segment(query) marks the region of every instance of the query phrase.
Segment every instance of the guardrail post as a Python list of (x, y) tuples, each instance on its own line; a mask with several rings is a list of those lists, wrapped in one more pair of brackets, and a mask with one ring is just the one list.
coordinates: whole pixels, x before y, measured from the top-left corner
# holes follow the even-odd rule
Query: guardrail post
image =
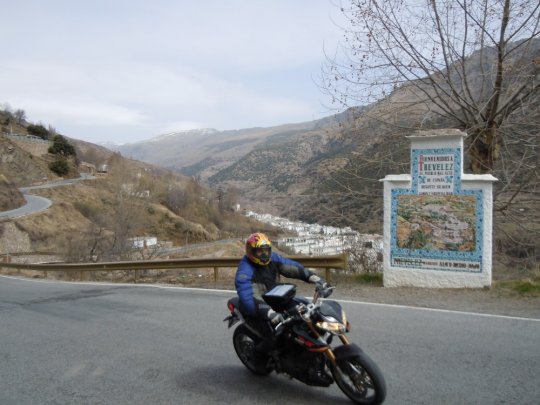
[(218, 267), (214, 267), (214, 282), (217, 282), (218, 276)]

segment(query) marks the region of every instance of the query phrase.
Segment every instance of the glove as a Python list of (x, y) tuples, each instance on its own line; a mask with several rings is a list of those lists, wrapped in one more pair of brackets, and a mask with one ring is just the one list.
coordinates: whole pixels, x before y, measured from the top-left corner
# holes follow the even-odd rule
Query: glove
[(322, 278), (314, 274), (309, 277), (308, 281), (311, 283), (315, 283), (316, 285), (316, 291), (318, 291), (320, 296), (323, 298), (325, 298), (329, 297), (332, 293), (332, 286), (328, 283)]
[(322, 279), (316, 283), (316, 289), (319, 293), (322, 298), (326, 298), (330, 296), (331, 295), (333, 291), (333, 287), (328, 283), (324, 280)]
[(283, 316), (279, 313), (275, 312), (274, 310), (270, 309), (267, 314), (267, 318), (274, 327), (280, 323), (284, 321), (284, 320)]
[(316, 289), (318, 290), (325, 289), (330, 286), (329, 285), (324, 279), (314, 274), (310, 276), (308, 280), (311, 284), (312, 283), (316, 284)]

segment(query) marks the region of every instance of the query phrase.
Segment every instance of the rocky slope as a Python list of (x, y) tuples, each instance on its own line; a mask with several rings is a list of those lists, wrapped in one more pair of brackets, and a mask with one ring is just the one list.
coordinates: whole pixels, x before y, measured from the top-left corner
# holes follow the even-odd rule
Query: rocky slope
[(24, 205), (25, 200), (20, 191), (12, 184), (11, 184), (3, 174), (0, 174), (0, 211), (6, 211), (14, 209)]

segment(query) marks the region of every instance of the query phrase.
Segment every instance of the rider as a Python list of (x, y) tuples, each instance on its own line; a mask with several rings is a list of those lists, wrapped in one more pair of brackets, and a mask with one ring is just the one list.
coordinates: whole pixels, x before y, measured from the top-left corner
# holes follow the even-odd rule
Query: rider
[[(255, 324), (257, 329), (268, 336), (272, 334), (268, 327), (268, 320), (274, 327), (284, 319), (280, 314), (275, 312), (262, 299), (262, 295), (269, 291), (278, 283), (280, 275), (290, 278), (300, 279), (306, 282), (324, 285), (326, 281), (294, 260), (285, 258), (272, 251), (272, 245), (270, 239), (262, 233), (254, 233), (246, 240), (246, 253), (239, 263), (235, 278), (235, 284), (240, 302), (240, 311)], [(265, 340), (256, 350), (263, 351), (268, 351), (269, 340)]]

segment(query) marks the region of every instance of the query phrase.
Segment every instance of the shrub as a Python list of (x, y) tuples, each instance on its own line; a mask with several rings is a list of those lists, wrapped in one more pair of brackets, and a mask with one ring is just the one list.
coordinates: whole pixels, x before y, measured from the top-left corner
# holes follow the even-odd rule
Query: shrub
[(68, 163), (64, 160), (60, 159), (50, 163), (49, 165), (49, 169), (53, 172), (59, 176), (61, 176), (66, 175), (69, 171), (69, 167)]
[(27, 130), (29, 134), (37, 136), (43, 139), (48, 140), (49, 138), (49, 131), (42, 125), (40, 124), (36, 125), (32, 124), (27, 126)]
[(361, 284), (368, 284), (382, 286), (383, 284), (383, 274), (381, 273), (363, 273), (365, 274), (360, 274), (356, 275), (356, 281)]
[(74, 146), (69, 143), (64, 137), (60, 135), (56, 135), (53, 139), (53, 145), (49, 149), (49, 153), (59, 155), (68, 156), (75, 155), (75, 150)]

